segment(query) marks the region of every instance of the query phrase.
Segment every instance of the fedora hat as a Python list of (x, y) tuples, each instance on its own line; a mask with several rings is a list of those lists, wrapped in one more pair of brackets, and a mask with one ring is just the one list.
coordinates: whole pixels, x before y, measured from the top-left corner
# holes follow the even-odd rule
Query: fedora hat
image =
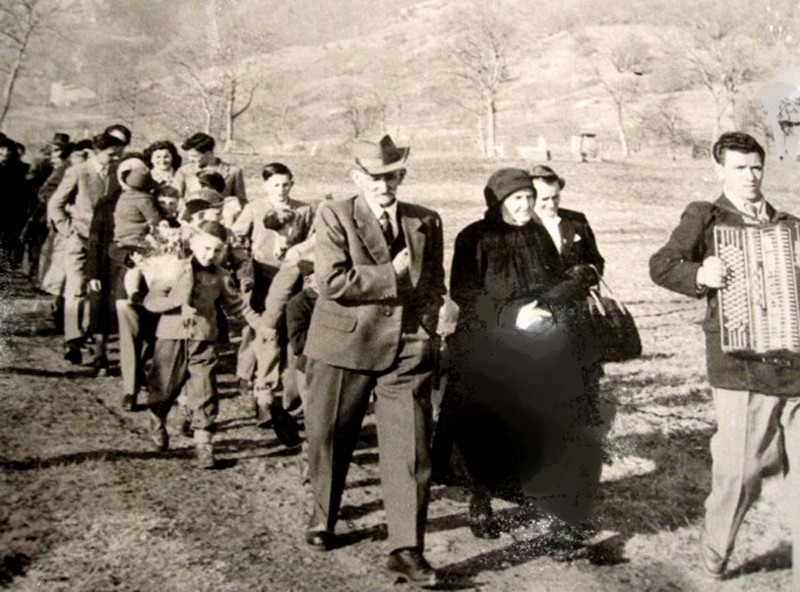
[(373, 175), (380, 175), (404, 168), (410, 149), (409, 147), (397, 147), (391, 138), (387, 133), (378, 143), (367, 141), (359, 141), (356, 145), (354, 151), (355, 162), (363, 171)]
[(66, 146), (71, 144), (70, 140), (70, 136), (65, 133), (56, 132), (58, 133), (54, 133), (53, 139), (51, 140), (50, 144), (54, 146), (61, 147)]
[(561, 177), (551, 168), (545, 165), (536, 165), (532, 167), (530, 174), (531, 179), (543, 179), (549, 182), (557, 182), (562, 191), (565, 186), (565, 180)]

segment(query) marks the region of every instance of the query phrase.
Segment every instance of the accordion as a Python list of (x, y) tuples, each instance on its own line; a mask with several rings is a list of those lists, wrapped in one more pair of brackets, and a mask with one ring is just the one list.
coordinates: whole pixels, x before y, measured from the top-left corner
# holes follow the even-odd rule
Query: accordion
[(758, 226), (731, 226), (719, 225), (714, 228), (714, 237), (717, 256), (726, 264), (728, 271), (726, 287), (718, 292), (721, 333), (721, 347), (724, 352), (743, 357), (763, 358), (800, 358), (800, 222), (780, 222), (775, 224)]

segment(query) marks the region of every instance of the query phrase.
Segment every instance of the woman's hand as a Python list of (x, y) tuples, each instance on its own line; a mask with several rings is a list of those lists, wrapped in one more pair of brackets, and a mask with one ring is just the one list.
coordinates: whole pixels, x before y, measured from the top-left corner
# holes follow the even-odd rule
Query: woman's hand
[(539, 333), (547, 330), (553, 325), (554, 321), (553, 316), (551, 312), (538, 306), (538, 301), (534, 301), (521, 307), (517, 315), (515, 326), (519, 329), (530, 332)]

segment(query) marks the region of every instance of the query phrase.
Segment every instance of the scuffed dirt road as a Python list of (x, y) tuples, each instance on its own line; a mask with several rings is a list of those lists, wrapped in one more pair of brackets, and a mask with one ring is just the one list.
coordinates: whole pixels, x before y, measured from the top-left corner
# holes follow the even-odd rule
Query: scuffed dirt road
[[(61, 358), (60, 341), (49, 333), (45, 302), (8, 277), (2, 281), (0, 367), (0, 583), (12, 590), (269, 591), (374, 591), (407, 589), (392, 582), (383, 570), (385, 527), (380, 492), (374, 427), (368, 421), (349, 478), (340, 525), (342, 546), (325, 554), (308, 549), (303, 542), (307, 493), (301, 482), (300, 451), (283, 449), (271, 432), (255, 428), (247, 402), (236, 396), (232, 374), (220, 375), (223, 397), (217, 447), (223, 468), (205, 472), (193, 468), (191, 442), (177, 434), (177, 424), (170, 423), (171, 445), (168, 454), (151, 453), (145, 434), (145, 414), (121, 412), (119, 377), (93, 378), (86, 367), (72, 367)], [(606, 470), (598, 512), (598, 525), (621, 533), (600, 553), (563, 564), (541, 554), (538, 530), (519, 525), (519, 513), (509, 504), (494, 504), (510, 525), (498, 541), (476, 541), (467, 529), (465, 495), (457, 488), (434, 487), (425, 553), (443, 577), (443, 589), (519, 591), (789, 590), (787, 532), (776, 521), (777, 487), (768, 486), (765, 499), (749, 517), (733, 562), (738, 577), (716, 584), (704, 579), (695, 566), (696, 537), (708, 480), (707, 427), (676, 426), (673, 418), (668, 429), (612, 432), (612, 441), (621, 454)], [(621, 371), (610, 370), (608, 381), (622, 398), (629, 388)], [(619, 425), (628, 427), (636, 414), (620, 410)]]

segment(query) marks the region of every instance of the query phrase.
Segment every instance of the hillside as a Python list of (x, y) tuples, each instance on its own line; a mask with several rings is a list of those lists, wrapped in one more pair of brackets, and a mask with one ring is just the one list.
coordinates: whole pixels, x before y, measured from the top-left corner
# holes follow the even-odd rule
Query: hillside
[[(365, 2), (350, 0), (338, 13), (332, 3), (322, 3), (314, 21), (304, 12), (311, 9), (303, 3), (264, 11), (255, 0), (233, 0), (246, 25), (238, 42), (246, 47), (261, 35), (270, 40), (270, 50), (240, 58), (259, 85), (252, 108), (236, 122), (238, 151), (341, 151), (340, 145), (354, 135), (353, 113), (360, 117), (361, 133), (374, 135), (384, 130), (413, 140), (422, 152), (460, 152), (478, 150), (477, 115), (460, 106), (465, 94), (454, 91), (449, 59), (469, 3), (438, 0), (399, 3), (392, 9), (378, 2), (373, 15)], [(634, 142), (639, 141), (641, 120), (669, 98), (686, 132), (701, 140), (710, 137), (715, 111), (711, 94), (691, 82), (668, 45), (676, 23), (653, 9), (661, 3), (652, 0), (631, 6), (609, 0), (588, 6), (576, 0), (552, 0), (532, 11), (520, 0), (503, 0), (491, 8), (510, 22), (509, 80), (498, 93), (498, 145), (513, 155), (517, 146), (531, 144), (542, 134), (553, 152), (565, 152), (570, 135), (586, 131), (598, 134), (601, 151), (616, 151), (616, 110), (595, 71), (603, 58), (585, 51), (587, 40), (601, 49), (635, 34), (649, 50), (652, 60), (647, 74), (636, 81), (635, 93), (625, 106), (626, 124)], [(165, 89), (158, 93), (142, 92), (136, 101), (118, 100), (56, 109), (42, 105), (16, 105), (8, 129), (32, 143), (49, 137), (54, 126), (79, 136), (114, 119), (132, 124), (141, 142), (164, 136), (175, 137), (202, 127), (198, 94), (177, 77), (174, 67), (164, 67), (165, 53), (148, 44), (146, 31), (127, 52), (138, 56), (132, 67), (141, 87), (158, 84)], [(212, 25), (190, 4), (179, 3), (181, 28), (199, 38), (210, 33)], [(95, 90), (107, 96), (108, 77), (85, 75), (95, 65), (107, 68), (108, 57), (87, 62), (80, 70), (82, 80), (94, 79)], [(765, 68), (760, 80), (745, 87), (740, 101), (756, 94), (772, 73)], [(135, 26), (149, 32), (153, 41), (162, 39), (164, 22), (158, 32), (150, 21)], [(96, 0), (95, 11), (110, 10), (113, 2)], [(296, 21), (306, 33), (281, 33)], [(124, 29), (132, 17), (127, 16), (114, 26)], [(219, 118), (211, 132), (222, 135)], [(96, 38), (86, 44), (102, 45)]]

